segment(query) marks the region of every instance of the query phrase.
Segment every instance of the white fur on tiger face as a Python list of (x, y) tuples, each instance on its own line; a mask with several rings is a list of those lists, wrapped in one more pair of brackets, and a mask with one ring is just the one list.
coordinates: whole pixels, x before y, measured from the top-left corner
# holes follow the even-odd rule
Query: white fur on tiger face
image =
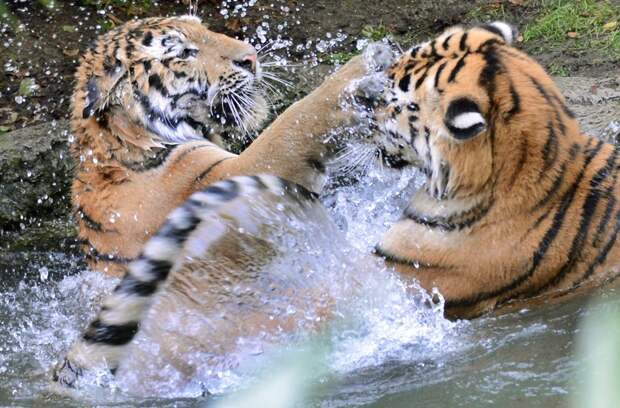
[[(83, 119), (102, 114), (109, 109), (122, 110), (131, 120), (141, 125), (161, 142), (174, 144), (205, 138), (211, 140), (224, 127), (235, 127), (247, 132), (260, 128), (269, 110), (261, 88), (262, 71), (255, 49), (249, 44), (207, 30), (196, 16), (170, 18), (153, 18), (130, 23), (108, 33), (85, 55), (86, 71), (78, 73), (78, 82), (82, 83), (83, 93), (77, 94), (73, 104), (81, 111)], [(102, 54), (104, 58), (102, 67), (96, 62)]]

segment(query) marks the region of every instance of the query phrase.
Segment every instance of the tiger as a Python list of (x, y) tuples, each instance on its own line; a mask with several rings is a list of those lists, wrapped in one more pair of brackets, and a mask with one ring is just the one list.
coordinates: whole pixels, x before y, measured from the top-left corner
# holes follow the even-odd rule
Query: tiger
[(328, 134), (331, 130), (358, 122), (355, 102), (345, 109), (350, 97), (368, 101), (372, 96), (354, 86), (369, 74), (382, 71), (391, 61), (391, 52), (388, 46), (372, 45), (365, 54), (354, 57), (306, 97), (292, 105), (269, 125), (247, 149), (237, 156), (224, 148), (227, 144), (226, 134), (234, 130), (241, 133), (256, 132), (267, 119), (269, 108), (265, 94), (265, 81), (270, 74), (263, 70), (255, 48), (250, 44), (210, 31), (196, 15), (175, 17), (157, 17), (130, 21), (100, 36), (84, 54), (77, 70), (71, 117), (72, 138), (71, 149), (76, 165), (71, 194), (79, 238), (90, 268), (118, 278), (125, 273), (126, 265), (136, 257), (145, 241), (156, 232), (168, 213), (187, 199), (190, 194), (222, 179), (243, 174), (271, 173), (299, 184), (314, 192), (319, 192), (326, 177), (326, 164), (339, 142)]
[(425, 177), (425, 184), (411, 198), (400, 219), (389, 229), (375, 248), (376, 255), (381, 257), (405, 279), (416, 279), (425, 289), (437, 288), (445, 300), (445, 314), (452, 318), (473, 318), (489, 312), (513, 309), (550, 301), (597, 286), (616, 277), (620, 260), (620, 246), (616, 242), (620, 226), (618, 169), (620, 164), (616, 146), (582, 133), (576, 119), (554, 82), (537, 62), (512, 45), (518, 32), (506, 22), (495, 22), (466, 29), (461, 27), (450, 28), (431, 41), (412, 47), (389, 68), (390, 84), (383, 113), (379, 113), (382, 130), (372, 137), (385, 163), (396, 168), (415, 165)]
[[(418, 281), (422, 288), (441, 294), (431, 300), (443, 303), (445, 316), (452, 319), (471, 319), (487, 313), (592, 288), (616, 277), (620, 251), (615, 242), (620, 228), (620, 208), (618, 204), (618, 154), (615, 146), (583, 134), (560, 92), (539, 64), (512, 46), (517, 30), (502, 21), (468, 28), (452, 27), (431, 41), (415, 46), (403, 53), (389, 69), (384, 105), (375, 107), (376, 132), (362, 141), (376, 150), (380, 162), (396, 170), (409, 166), (418, 168), (426, 183), (414, 193), (400, 218), (387, 231), (367, 261), (380, 258), (405, 281)], [(267, 175), (237, 177), (215, 183), (179, 207), (147, 244), (96, 317), (54, 370), (55, 383), (72, 387), (90, 368), (103, 366), (115, 371), (120, 366), (156, 297), (178, 286), (187, 285), (187, 272), (213, 268), (223, 253), (240, 273), (257, 259), (234, 259), (235, 251), (265, 244), (244, 239), (242, 234), (229, 235), (230, 230), (259, 231), (268, 225), (267, 220), (249, 216), (256, 202), (266, 197), (284, 211), (307, 211), (309, 220), (322, 210), (315, 194), (292, 181)], [(261, 330), (271, 327), (265, 315), (253, 316)], [(146, 326), (156, 326), (163, 309)], [(284, 322), (274, 322), (279, 329), (291, 327)], [(221, 346), (215, 343), (204, 345), (207, 349)], [(329, 301), (324, 314), (329, 317)]]
[[(258, 174), (249, 176), (238, 176), (213, 183), (203, 190), (192, 194), (185, 202), (170, 213), (161, 227), (146, 243), (113, 292), (103, 301), (100, 311), (54, 370), (53, 379), (56, 390), (62, 393), (78, 387), (82, 378), (99, 368), (103, 368), (118, 376), (128, 356), (139, 360), (139, 366), (156, 366), (139, 377), (162, 377), (169, 366), (175, 367), (175, 375), (170, 376), (169, 381), (179, 381), (174, 387), (181, 387), (194, 376), (199, 369), (192, 353), (203, 352), (213, 357), (235, 351), (238, 339), (275, 334), (283, 330), (291, 331), (299, 325), (297, 315), (274, 313), (273, 307), (258, 295), (261, 286), (267, 285), (268, 296), (283, 299), (288, 307), (304, 313), (323, 297), (328, 305), (332, 301), (319, 292), (328, 288), (307, 287), (302, 273), (296, 278), (301, 284), (274, 281), (261, 270), (275, 257), (274, 235), (284, 235), (274, 224), (285, 227), (292, 222), (312, 223), (321, 229), (327, 216), (317, 194), (298, 184), (273, 175)], [(164, 357), (162, 362), (154, 362), (141, 346), (132, 344), (139, 332), (145, 332), (156, 342), (158, 354)], [(329, 305), (310, 308), (320, 318), (330, 317)], [(131, 391), (153, 395), (146, 384), (139, 384)], [(180, 322), (173, 328), (167, 327), (167, 321)], [(204, 322), (196, 316), (205, 315)]]

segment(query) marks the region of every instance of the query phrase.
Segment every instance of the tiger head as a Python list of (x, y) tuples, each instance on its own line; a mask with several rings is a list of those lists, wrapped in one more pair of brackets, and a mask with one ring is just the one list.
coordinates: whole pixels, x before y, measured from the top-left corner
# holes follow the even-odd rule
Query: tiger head
[(208, 30), (196, 16), (166, 17), (131, 21), (101, 36), (84, 55), (76, 74), (77, 81), (72, 104), (73, 131), (83, 144), (91, 145), (82, 134), (98, 135), (110, 135), (108, 142), (113, 145), (99, 150), (120, 149), (116, 141), (127, 147), (149, 148), (168, 144), (177, 144), (192, 140), (206, 139), (216, 141), (223, 128), (235, 128), (247, 131), (258, 128), (267, 115), (268, 109), (260, 87), (262, 74), (256, 51), (251, 45)]
[[(529, 167), (540, 173), (550, 132), (565, 133), (578, 132), (578, 125), (564, 103), (564, 99), (550, 78), (538, 64), (526, 55), (510, 46), (517, 33), (512, 27), (502, 21), (467, 29), (456, 27), (450, 28), (433, 40), (413, 47), (402, 55), (389, 70), (390, 84), (386, 93), (386, 107), (380, 114), (379, 122), (383, 131), (374, 137), (383, 161), (391, 167), (418, 166), (428, 178), (426, 185), (428, 194), (436, 199), (466, 198), (511, 182), (514, 173), (527, 160)], [(539, 151), (540, 155), (529, 157), (533, 151)]]

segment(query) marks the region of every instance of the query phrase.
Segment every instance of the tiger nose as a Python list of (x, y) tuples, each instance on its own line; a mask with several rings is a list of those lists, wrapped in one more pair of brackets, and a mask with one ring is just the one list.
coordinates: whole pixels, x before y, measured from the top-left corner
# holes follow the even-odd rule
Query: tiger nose
[(257, 55), (255, 54), (248, 54), (239, 59), (233, 60), (233, 64), (252, 73), (252, 74), (256, 74), (257, 59)]

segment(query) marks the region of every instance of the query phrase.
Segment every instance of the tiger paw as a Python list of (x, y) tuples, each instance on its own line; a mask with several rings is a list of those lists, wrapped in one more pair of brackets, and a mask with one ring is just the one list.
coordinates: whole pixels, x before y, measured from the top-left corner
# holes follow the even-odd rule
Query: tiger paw
[(379, 42), (369, 43), (363, 53), (363, 57), (370, 72), (383, 72), (391, 65), (395, 58), (394, 53), (389, 45)]
[(63, 361), (58, 363), (54, 369), (52, 381), (58, 384), (63, 387), (74, 388), (78, 379), (82, 376), (83, 372), (82, 368), (72, 363), (69, 359), (65, 358)]
[(372, 110), (385, 104), (384, 93), (387, 87), (388, 80), (385, 71), (390, 66), (394, 59), (394, 54), (388, 45), (381, 43), (371, 43), (364, 51), (360, 57), (364, 62), (366, 66), (366, 74), (360, 78), (352, 81), (346, 89), (344, 101), (345, 107), (351, 108), (355, 112), (362, 117), (357, 117), (358, 120), (372, 118)]
[(384, 95), (387, 85), (387, 76), (382, 72), (375, 72), (353, 82), (350, 86), (348, 90), (352, 103), (362, 108), (371, 109), (384, 105)]

